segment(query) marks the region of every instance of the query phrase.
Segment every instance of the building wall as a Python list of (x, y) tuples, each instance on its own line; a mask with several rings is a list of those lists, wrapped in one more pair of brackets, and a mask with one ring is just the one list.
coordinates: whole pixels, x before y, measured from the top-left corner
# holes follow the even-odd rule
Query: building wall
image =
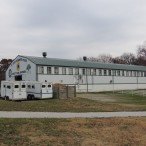
[(14, 60), (9, 67), (6, 72), (6, 80), (10, 80), (14, 81), (15, 80), (15, 76), (22, 75), (22, 80), (34, 80), (35, 82), (36, 78), (36, 65), (28, 60), (29, 59), (24, 58), (20, 56), (17, 56)]
[[(16, 58), (9, 67), (6, 73), (6, 80), (15, 80), (15, 76), (20, 75), (22, 75), (22, 80), (31, 80), (36, 81), (34, 80), (43, 81), (41, 82), (47, 81), (51, 83), (59, 83), (72, 85), (76, 85), (77, 91), (80, 92), (87, 92), (85, 91), (91, 92), (108, 91), (117, 90), (138, 89), (142, 89), (146, 88), (146, 74), (145, 72), (137, 71), (126, 71), (112, 70), (112, 72), (109, 76), (109, 68), (108, 70), (104, 69), (96, 69), (96, 73), (94, 69), (79, 68), (65, 67), (43, 66), (37, 66), (26, 58), (19, 56), (16, 57)], [(76, 69), (80, 69), (79, 70), (78, 74), (76, 74)], [(63, 68), (67, 68), (64, 74)], [(58, 68), (57, 72), (54, 68)], [(49, 68), (51, 68), (51, 69), (49, 73)]]
[(123, 77), (121, 74), (119, 76), (115, 74), (115, 76), (111, 75), (105, 75), (105, 77), (102, 69), (102, 75), (98, 75), (100, 74), (97, 71), (96, 75), (82, 75), (82, 68), (80, 68), (79, 73), (79, 75), (75, 75), (75, 71), (73, 71), (73, 75), (69, 75), (69, 73), (67, 70), (65, 75), (62, 75), (62, 67), (59, 67), (59, 75), (55, 75), (54, 73), (54, 69), (52, 69), (52, 74), (50, 75), (47, 74), (47, 67), (44, 67), (44, 74), (38, 74), (38, 81), (46, 81), (54, 83), (56, 83), (71, 84), (69, 85), (75, 84), (78, 92), (86, 92), (86, 91), (90, 92), (109, 91), (118, 90), (137, 89), (142, 89), (146, 88), (146, 76), (145, 78), (144, 73), (140, 76), (142, 77), (138, 77), (133, 74), (130, 75), (128, 72), (127, 76), (125, 72)]
[[(92, 75), (94, 74), (90, 73), (89, 76), (85, 68), (85, 75), (83, 75), (83, 72), (81, 67), (79, 70), (79, 75), (75, 75), (75, 67), (73, 70), (73, 74), (71, 75), (69, 75), (68, 67), (66, 70), (66, 74), (62, 74), (62, 67), (59, 67), (59, 73), (58, 75), (54, 74), (54, 67), (52, 67), (51, 74), (48, 75), (47, 69), (48, 68), (44, 66), (44, 74), (38, 74), (38, 80), (41, 81), (46, 81), (54, 83), (59, 83), (68, 84), (72, 85), (75, 84), (78, 92), (90, 92), (109, 91), (118, 90), (137, 89), (142, 89), (146, 88), (146, 79), (145, 74), (143, 71), (142, 73), (131, 71), (120, 71), (112, 71), (116, 73), (114, 75), (113, 72), (110, 76), (108, 73), (108, 69), (106, 72), (107, 72), (106, 76), (104, 73), (105, 72), (104, 70), (106, 69), (96, 69), (96, 74)], [(93, 71), (91, 68), (91, 72)], [(137, 75), (139, 74), (139, 78)], [(101, 73), (101, 74), (99, 73), (100, 71)], [(122, 73), (122, 72), (123, 72), (123, 76)]]
[[(134, 77), (121, 77), (103, 76), (96, 76), (92, 77), (88, 76), (87, 78), (88, 80), (88, 84), (86, 84), (86, 76), (83, 76), (81, 82), (80, 80), (77, 84), (75, 76), (67, 75), (38, 75), (38, 80), (41, 81), (45, 81), (45, 80), (49, 82), (56, 83), (71, 84), (69, 85), (76, 84), (77, 90), (78, 91), (82, 92), (86, 92), (88, 90), (89, 92), (106, 91), (119, 90), (136, 89), (145, 89), (146, 87), (146, 77), (138, 77), (140, 78)], [(114, 83), (110, 81), (114, 80)]]

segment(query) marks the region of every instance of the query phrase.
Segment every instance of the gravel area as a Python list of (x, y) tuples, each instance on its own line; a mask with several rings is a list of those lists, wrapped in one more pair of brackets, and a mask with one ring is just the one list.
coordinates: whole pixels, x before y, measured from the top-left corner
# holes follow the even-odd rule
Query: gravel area
[(12, 112), (0, 111), (0, 118), (105, 118), (122, 117), (146, 117), (146, 112), (94, 112), (82, 113), (78, 113), (62, 112)]

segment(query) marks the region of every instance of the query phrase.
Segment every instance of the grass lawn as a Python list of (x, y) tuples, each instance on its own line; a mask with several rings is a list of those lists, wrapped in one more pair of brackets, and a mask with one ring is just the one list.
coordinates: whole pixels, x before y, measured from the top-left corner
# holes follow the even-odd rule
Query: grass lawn
[(146, 118), (111, 118), (107, 119), (0, 119), (0, 145), (3, 146), (70, 146), (108, 146), (131, 146), (129, 145), (136, 146), (145, 146), (146, 142)]
[[(88, 94), (78, 94), (76, 98), (72, 99), (63, 100), (55, 99), (44, 100), (24, 101), (20, 102), (10, 101), (0, 100), (0, 111), (27, 111), (52, 112), (87, 112), (116, 111), (142, 111), (146, 110), (146, 97), (136, 95), (134, 96), (126, 94), (113, 94), (106, 92), (108, 93), (92, 94), (94, 93)], [(92, 100), (85, 98), (82, 97), (88, 96), (88, 98), (95, 96), (93, 97), (95, 98), (99, 98), (100, 96), (100, 100)]]

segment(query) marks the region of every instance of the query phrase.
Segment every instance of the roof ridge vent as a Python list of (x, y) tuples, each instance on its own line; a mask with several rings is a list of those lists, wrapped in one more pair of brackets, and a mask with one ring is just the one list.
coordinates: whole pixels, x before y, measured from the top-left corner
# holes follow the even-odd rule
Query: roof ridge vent
[(83, 56), (83, 60), (86, 61), (87, 61), (87, 57), (85, 56)]
[(43, 52), (42, 55), (45, 59), (47, 55), (47, 52)]

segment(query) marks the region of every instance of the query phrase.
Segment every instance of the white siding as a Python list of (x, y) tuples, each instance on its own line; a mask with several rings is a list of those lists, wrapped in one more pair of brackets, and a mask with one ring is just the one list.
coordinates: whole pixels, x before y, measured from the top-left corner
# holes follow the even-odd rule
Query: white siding
[[(10, 80), (13, 81), (15, 80), (15, 76), (18, 75), (22, 75), (22, 80), (31, 80), (35, 81), (36, 79), (36, 65), (27, 59), (19, 56), (17, 57), (16, 57), (14, 61), (13, 61), (9, 67), (6, 72), (6, 80)], [(30, 66), (28, 70), (28, 65)], [(19, 70), (18, 67), (18, 63), (19, 65)], [(11, 71), (11, 75), (10, 73)]]

